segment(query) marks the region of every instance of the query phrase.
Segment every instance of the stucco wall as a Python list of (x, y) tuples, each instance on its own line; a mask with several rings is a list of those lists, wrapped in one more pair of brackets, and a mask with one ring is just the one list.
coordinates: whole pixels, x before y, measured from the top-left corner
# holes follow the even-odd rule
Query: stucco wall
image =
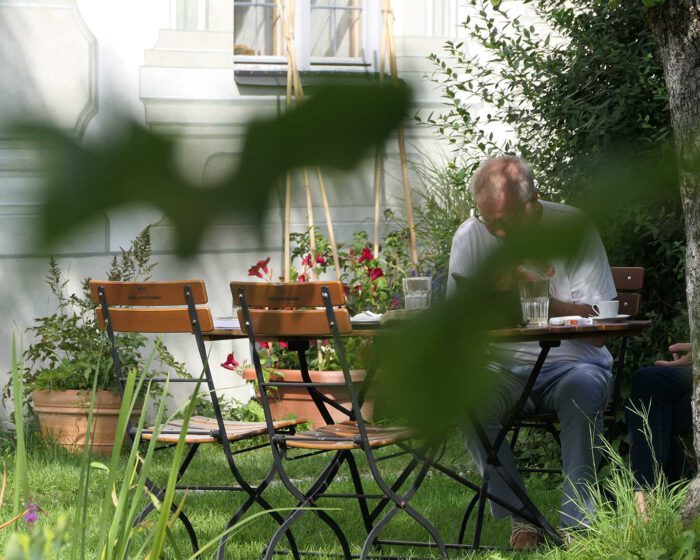
[[(177, 140), (180, 169), (195, 181), (205, 181), (235, 162), (246, 121), (254, 115), (275, 113), (283, 103), (284, 90), (243, 88), (235, 83), (231, 59), (232, 25), (225, 5), (218, 6), (218, 14), (208, 31), (174, 31), (173, 2), (124, 0), (0, 0), (0, 124), (21, 115), (48, 119), (87, 141), (111, 134), (114, 116), (124, 113)], [(263, 239), (255, 238), (250, 224), (221, 220), (211, 229), (198, 256), (187, 262), (175, 258), (170, 249), (171, 228), (152, 208), (130, 208), (98, 217), (83, 231), (49, 250), (36, 247), (32, 239), (38, 223), (38, 180), (33, 153), (0, 130), (0, 282), (6, 293), (0, 300), (0, 312), (5, 319), (0, 326), (0, 383), (4, 383), (11, 364), (10, 347), (12, 333), (22, 334), (35, 318), (55, 310), (44, 281), (50, 252), (70, 271), (71, 287), (76, 290), (83, 276), (103, 276), (112, 255), (128, 243), (147, 224), (152, 223), (158, 279), (201, 277), (207, 281), (214, 315), (230, 315), (229, 280), (245, 277), (248, 265), (270, 255), (274, 269), (281, 271), (282, 233), (282, 192), (265, 218)], [(423, 75), (431, 69), (424, 57), (457, 33), (457, 0), (395, 0), (396, 24), (395, 31), (401, 77), (415, 87), (415, 109), (429, 111), (440, 106), (439, 95)], [(372, 228), (372, 161), (351, 174), (327, 176), (337, 238), (344, 239), (359, 227)], [(384, 206), (400, 206), (400, 174), (396, 141), (391, 141), (386, 148)], [(430, 130), (406, 121), (409, 158), (413, 161), (441, 151)], [(304, 230), (306, 219), (301, 189), (296, 188), (293, 205), (293, 230)], [(244, 353), (246, 344), (219, 343), (212, 351), (212, 364), (219, 363), (232, 348)], [(234, 385), (238, 382), (223, 370), (217, 372), (221, 386)], [(193, 354), (174, 345), (175, 356), (193, 364)], [(315, 220), (322, 226), (320, 199), (316, 196)], [(247, 391), (239, 388), (239, 397), (247, 397)]]

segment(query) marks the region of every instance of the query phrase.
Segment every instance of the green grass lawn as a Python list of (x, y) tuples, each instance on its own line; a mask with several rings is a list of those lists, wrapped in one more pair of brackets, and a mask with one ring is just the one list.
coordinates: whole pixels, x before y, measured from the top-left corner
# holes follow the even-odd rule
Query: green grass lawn
[[(682, 535), (677, 518), (678, 499), (672, 506), (662, 500), (663, 516), (652, 514), (655, 521), (646, 529), (634, 520), (627, 522), (623, 514), (608, 513), (601, 523), (602, 530), (591, 543), (571, 547), (568, 551), (546, 549), (526, 554), (479, 554), (479, 558), (608, 558), (612, 549), (629, 546), (643, 551), (639, 554), (614, 556), (620, 558), (640, 559), (669, 558), (689, 560), (693, 554), (673, 556), (683, 538), (695, 538)], [(80, 465), (80, 459), (56, 447), (32, 444), (29, 451), (29, 483), (33, 500), (47, 512), (38, 523), (49, 524), (61, 513), (72, 515), (77, 501)], [(436, 526), (447, 542), (454, 542), (465, 507), (473, 493), (438, 472), (432, 471), (411, 503)], [(242, 502), (242, 493), (189, 493), (185, 500), (185, 508), (198, 533), (200, 545), (217, 538), (228, 520)], [(277, 525), (265, 514), (253, 520), (232, 536), (227, 547), (226, 559), (257, 559)], [(318, 558), (328, 558), (340, 550), (331, 531), (310, 512), (294, 528), (294, 534), (301, 549), (318, 551)], [(231, 484), (231, 477), (220, 450), (213, 446), (204, 447), (191, 467), (186, 482), (192, 484), (200, 483)], [(359, 552), (365, 534), (357, 505), (353, 500), (327, 499), (321, 503), (343, 528), (355, 552)], [(539, 475), (526, 478), (529, 493), (551, 522), (556, 525), (560, 498), (561, 476)], [(106, 473), (92, 469), (89, 485), (90, 505), (87, 514), (88, 552), (92, 543), (97, 543), (96, 527), (88, 521), (97, 519)], [(420, 540), (427, 540), (427, 533), (405, 514), (399, 514), (382, 534), (382, 538)], [(455, 436), (441, 462), (475, 481), (479, 479), (459, 440)], [(253, 481), (264, 475), (271, 462), (269, 449), (263, 449), (238, 456), (241, 469)], [(327, 462), (323, 455), (286, 463), (293, 479), (306, 482)], [(487, 517), (482, 543), (506, 545), (511, 534), (508, 520), (496, 522)], [(188, 537), (179, 522), (172, 529), (175, 545), (166, 546), (165, 558), (188, 558), (191, 553)], [(264, 495), (274, 507), (293, 507), (296, 503), (280, 483), (276, 482)], [(9, 518), (13, 472), (13, 455), (6, 450), (4, 460), (8, 470), (8, 490), (5, 501), (3, 520)], [(158, 454), (155, 478), (163, 482), (170, 466), (171, 452), (166, 450)], [(407, 458), (394, 458), (380, 464), (390, 481), (399, 471)], [(346, 470), (341, 470), (339, 478), (329, 492), (351, 492), (352, 485)], [(393, 552), (400, 557), (432, 557), (427, 549), (396, 548)], [(366, 491), (373, 492), (375, 487), (358, 453)], [(4, 549), (11, 533), (8, 529), (0, 532), (0, 551)], [(470, 553), (453, 551), (450, 558), (470, 558)], [(668, 555), (645, 555), (644, 550), (652, 552), (657, 549), (668, 551)], [(215, 558), (214, 548), (203, 558)], [(695, 550), (694, 541), (685, 547)]]
[[(74, 512), (79, 481), (80, 459), (57, 447), (32, 445), (29, 452), (29, 483), (33, 499), (48, 514), (39, 521), (46, 524), (61, 513), (70, 514)], [(446, 540), (453, 542), (456, 538), (464, 508), (472, 496), (472, 492), (437, 472), (432, 471), (411, 503), (436, 526)], [(201, 544), (216, 538), (244, 498), (241, 493), (189, 493), (185, 500), (185, 508), (197, 531)], [(225, 558), (238, 559), (258, 558), (277, 524), (266, 516), (260, 516), (231, 537)], [(203, 483), (230, 484), (232, 479), (220, 450), (213, 446), (204, 446), (190, 468), (185, 482), (191, 484)], [(338, 552), (339, 548), (332, 532), (310, 512), (293, 529), (300, 548), (326, 553)], [(365, 535), (356, 501), (344, 499), (326, 499), (319, 505), (335, 510), (329, 512), (339, 523), (348, 537), (354, 552), (358, 552)], [(530, 493), (552, 522), (556, 523), (560, 481), (550, 477), (544, 478), (530, 478), (527, 483)], [(399, 514), (384, 532), (382, 537), (394, 539), (427, 540), (427, 533), (407, 515)], [(238, 456), (240, 467), (250, 480), (257, 480), (264, 475), (271, 462), (269, 449), (262, 449)], [(478, 477), (456, 437), (441, 462), (477, 482)], [(326, 464), (328, 457), (316, 456), (286, 463), (292, 479), (306, 482)], [(506, 544), (510, 534), (509, 522), (494, 522), (489, 519), (484, 530), (483, 543)], [(92, 470), (89, 490), (91, 501), (88, 519), (98, 516), (98, 504), (106, 474), (98, 470)], [(284, 487), (276, 480), (264, 495), (274, 507), (293, 507), (295, 502)], [(186, 557), (191, 549), (184, 528), (177, 522), (172, 530), (179, 550)], [(155, 479), (165, 480), (170, 463), (171, 453), (167, 450), (158, 453)], [(404, 457), (381, 462), (381, 467), (391, 481), (408, 459)], [(353, 491), (347, 469), (341, 469), (338, 480), (328, 491), (338, 493)], [(357, 453), (366, 492), (377, 492), (361, 453)], [(4, 459), (8, 469), (8, 493), (5, 502), (11, 504), (12, 472), (12, 456), (8, 453)], [(416, 553), (405, 547), (395, 551), (403, 556), (429, 555), (426, 549)], [(10, 531), (0, 532), (0, 549), (4, 549)], [(88, 523), (89, 541), (97, 542), (97, 535), (90, 534), (91, 528)], [(171, 546), (166, 557), (178, 558)], [(454, 558), (468, 557), (463, 554), (453, 553)], [(203, 557), (215, 557), (213, 552)]]

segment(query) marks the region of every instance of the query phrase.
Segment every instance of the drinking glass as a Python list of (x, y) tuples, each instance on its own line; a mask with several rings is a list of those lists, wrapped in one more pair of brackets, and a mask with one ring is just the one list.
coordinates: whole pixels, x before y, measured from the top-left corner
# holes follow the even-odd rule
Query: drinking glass
[(529, 325), (536, 326), (545, 326), (548, 324), (549, 300), (549, 280), (543, 279), (539, 280), (523, 281), (519, 282), (519, 289), (523, 318)]
[(431, 277), (412, 277), (403, 279), (403, 287), (404, 293), (405, 309), (424, 309), (430, 307), (431, 289)]

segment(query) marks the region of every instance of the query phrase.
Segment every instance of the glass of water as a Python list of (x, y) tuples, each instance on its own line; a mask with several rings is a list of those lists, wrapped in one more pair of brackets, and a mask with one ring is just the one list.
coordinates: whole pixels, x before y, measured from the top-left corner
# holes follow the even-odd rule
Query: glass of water
[(543, 278), (542, 280), (520, 281), (519, 286), (520, 299), (522, 308), (523, 318), (529, 325), (536, 326), (545, 326), (548, 324), (549, 300), (549, 280)]
[(405, 309), (424, 309), (430, 307), (431, 289), (431, 277), (411, 277), (403, 279), (403, 287), (404, 293)]

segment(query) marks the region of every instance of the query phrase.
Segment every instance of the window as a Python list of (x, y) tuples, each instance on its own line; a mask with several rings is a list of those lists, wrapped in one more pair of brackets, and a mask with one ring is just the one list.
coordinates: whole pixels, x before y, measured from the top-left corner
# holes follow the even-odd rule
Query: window
[[(297, 0), (294, 18), (294, 29), (297, 66), (302, 71), (347, 70), (363, 71), (374, 68), (377, 56), (381, 26), (380, 0)], [(237, 68), (265, 70), (285, 68), (286, 56), (286, 44), (281, 16), (275, 0), (234, 0), (234, 60)]]

